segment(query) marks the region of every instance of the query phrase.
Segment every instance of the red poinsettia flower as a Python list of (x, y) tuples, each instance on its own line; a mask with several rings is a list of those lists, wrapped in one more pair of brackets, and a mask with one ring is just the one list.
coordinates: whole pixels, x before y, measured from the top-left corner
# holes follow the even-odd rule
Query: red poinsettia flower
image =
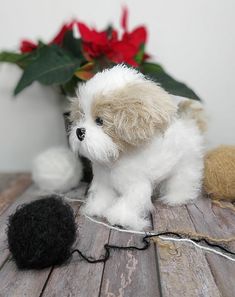
[(111, 28), (110, 32), (107, 31), (103, 31), (99, 32), (95, 29), (91, 29), (84, 24), (85, 23), (78, 22), (78, 28), (81, 35), (82, 40), (83, 44), (83, 51), (91, 57), (89, 58), (95, 58), (103, 55), (107, 55), (108, 52), (110, 52), (113, 43), (117, 41), (117, 31), (112, 29)]
[(94, 29), (91, 29), (84, 24), (78, 21), (78, 28), (80, 32), (83, 43), (83, 50), (87, 57), (88, 54), (88, 60), (105, 56), (111, 61), (117, 63), (121, 63), (123, 62), (133, 66), (138, 66), (140, 62), (137, 62), (135, 58), (141, 48), (145, 44), (147, 37), (147, 33), (145, 27), (139, 27), (129, 33), (127, 29), (128, 10), (125, 8), (121, 19), (121, 23), (124, 33), (119, 41), (117, 31), (112, 29), (104, 31), (98, 31)]
[(22, 40), (21, 44), (20, 45), (20, 51), (23, 53), (28, 53), (36, 49), (38, 45), (28, 40)]

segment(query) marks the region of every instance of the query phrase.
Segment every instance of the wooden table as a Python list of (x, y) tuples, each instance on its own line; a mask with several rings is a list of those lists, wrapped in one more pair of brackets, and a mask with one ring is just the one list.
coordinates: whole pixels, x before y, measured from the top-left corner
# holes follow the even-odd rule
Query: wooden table
[[(171, 248), (152, 244), (147, 251), (113, 251), (109, 260), (104, 264), (89, 264), (74, 255), (70, 263), (60, 267), (54, 267), (38, 271), (19, 271), (12, 260), (8, 250), (5, 231), (8, 216), (15, 210), (18, 205), (37, 199), (42, 193), (31, 181), (29, 174), (0, 174), (0, 297), (33, 297), (46, 296), (65, 297), (69, 296), (86, 297), (104, 296), (109, 297), (151, 297), (156, 296), (183, 297), (197, 296), (214, 297), (220, 296), (227, 297), (235, 297), (235, 263), (216, 255), (202, 251), (189, 244), (183, 243), (172, 243)], [(203, 198), (188, 206), (170, 207), (155, 202), (156, 209), (152, 215), (152, 228), (156, 230), (181, 230), (202, 232), (218, 238), (235, 235), (235, 213), (231, 210), (221, 208), (211, 203), (209, 199)], [(89, 255), (96, 257), (102, 256), (104, 244), (108, 242), (112, 244), (124, 245), (135, 244), (141, 245), (141, 236), (122, 233), (94, 223), (79, 214), (79, 203), (72, 203), (77, 214), (76, 218), (79, 228), (79, 240), (74, 245)], [(66, 194), (70, 197), (84, 199), (87, 184), (83, 184), (77, 189)], [(230, 248), (235, 248), (235, 244), (230, 244)]]

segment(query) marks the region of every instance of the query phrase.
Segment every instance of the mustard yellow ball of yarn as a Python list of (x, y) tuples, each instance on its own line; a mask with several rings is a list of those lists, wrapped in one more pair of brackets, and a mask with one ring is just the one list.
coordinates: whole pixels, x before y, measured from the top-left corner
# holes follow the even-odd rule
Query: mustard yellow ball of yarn
[(207, 194), (209, 194), (212, 199), (232, 201), (235, 201), (235, 146), (226, 146), (224, 145), (210, 151), (206, 154), (205, 159), (204, 184), (204, 189)]

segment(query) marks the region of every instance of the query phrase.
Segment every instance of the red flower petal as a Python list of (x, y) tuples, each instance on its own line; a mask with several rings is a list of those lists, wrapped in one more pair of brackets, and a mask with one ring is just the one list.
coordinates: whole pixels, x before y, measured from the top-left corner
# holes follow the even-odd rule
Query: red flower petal
[(105, 45), (107, 44), (109, 40), (108, 36), (107, 31), (103, 31), (99, 32), (94, 29), (91, 30), (91, 29), (84, 24), (79, 22), (78, 25), (79, 30), (83, 41), (86, 42), (91, 42), (98, 45)]
[(143, 60), (144, 61), (148, 60), (148, 59), (152, 57), (148, 54), (146, 53), (144, 53)]
[(91, 29), (84, 24), (82, 23), (78, 23), (78, 27), (80, 32), (83, 43), (83, 49), (84, 53), (88, 54), (90, 58), (95, 58), (101, 56), (101, 55), (105, 55), (112, 50), (112, 44), (118, 40), (118, 34), (116, 30), (108, 31), (109, 30), (101, 31), (99, 32), (94, 29)]
[(37, 44), (32, 42), (28, 40), (22, 40), (20, 46), (20, 51), (23, 53), (27, 53), (31, 52), (37, 48)]
[(137, 52), (135, 47), (132, 45), (121, 41), (114, 44), (113, 45), (112, 50), (106, 54), (109, 60), (110, 60), (116, 63), (125, 63), (129, 64), (133, 66), (138, 66), (138, 64), (134, 59), (135, 56)]
[(92, 33), (91, 31), (84, 23), (78, 22), (78, 28), (80, 33), (83, 40), (83, 41), (88, 42), (90, 42), (92, 39)]
[(108, 36), (108, 40), (111, 42), (116, 42), (118, 39), (118, 34), (117, 30), (116, 30), (112, 28), (111, 34)]
[(61, 45), (63, 41), (65, 33), (70, 30), (72, 30), (74, 22), (73, 22), (66, 24), (62, 25), (62, 26), (58, 33), (57, 34), (50, 43), (50, 44), (54, 44)]
[(123, 10), (121, 20), (121, 27), (125, 30), (123, 31), (127, 31), (127, 25), (128, 15), (128, 11), (127, 7), (124, 7)]
[(147, 39), (147, 32), (145, 27), (143, 26), (136, 28), (135, 30), (130, 33), (124, 33), (123, 36), (122, 40), (126, 42), (128, 42), (134, 45), (135, 46), (139, 47), (141, 44), (145, 44)]

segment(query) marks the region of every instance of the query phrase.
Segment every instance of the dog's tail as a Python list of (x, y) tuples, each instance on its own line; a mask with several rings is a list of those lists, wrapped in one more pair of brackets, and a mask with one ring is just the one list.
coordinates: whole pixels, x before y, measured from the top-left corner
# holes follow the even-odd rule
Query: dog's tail
[(205, 113), (204, 108), (201, 102), (189, 99), (185, 99), (178, 104), (178, 113), (181, 118), (186, 119), (194, 120), (196, 122), (199, 129), (202, 133), (206, 132), (207, 128), (207, 118)]

